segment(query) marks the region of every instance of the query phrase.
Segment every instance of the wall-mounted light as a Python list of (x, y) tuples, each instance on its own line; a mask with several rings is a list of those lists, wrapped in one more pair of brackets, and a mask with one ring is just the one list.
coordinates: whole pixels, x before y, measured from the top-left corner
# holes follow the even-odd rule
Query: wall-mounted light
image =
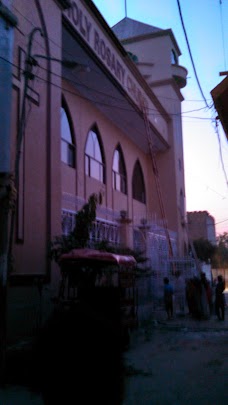
[(60, 63), (63, 66), (70, 69), (76, 69), (85, 72), (90, 72), (91, 70), (89, 66), (84, 64), (79, 63), (73, 60), (64, 59), (60, 59), (43, 55), (41, 54), (36, 54), (31, 58), (35, 59), (36, 63), (37, 65), (38, 63), (36, 60), (37, 59), (42, 59), (49, 60), (51, 61)]

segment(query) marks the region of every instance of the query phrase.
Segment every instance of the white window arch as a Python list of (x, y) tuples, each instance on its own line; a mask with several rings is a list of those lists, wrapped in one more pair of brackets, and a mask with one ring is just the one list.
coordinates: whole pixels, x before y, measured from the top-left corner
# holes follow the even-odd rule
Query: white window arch
[(68, 116), (65, 108), (62, 105), (61, 110), (61, 160), (69, 166), (71, 167), (75, 167), (75, 147), (73, 139), (72, 133)]
[(173, 64), (177, 65), (178, 63), (178, 57), (174, 49), (172, 49), (171, 52), (171, 64)]
[(94, 178), (99, 181), (103, 183), (105, 183), (105, 170), (104, 159), (102, 151), (101, 143), (100, 143), (98, 131), (94, 128), (89, 131), (86, 144), (85, 153), (85, 172), (87, 176)]
[(113, 158), (112, 174), (113, 182), (113, 189), (117, 190), (125, 194), (127, 194), (127, 190), (126, 171), (125, 164), (122, 151), (120, 146), (118, 146), (115, 150)]

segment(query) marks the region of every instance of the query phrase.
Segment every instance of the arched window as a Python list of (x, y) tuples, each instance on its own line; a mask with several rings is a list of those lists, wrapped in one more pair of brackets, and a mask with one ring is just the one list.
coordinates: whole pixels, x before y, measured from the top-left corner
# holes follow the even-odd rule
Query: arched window
[(146, 199), (145, 188), (144, 179), (140, 163), (137, 161), (134, 168), (132, 182), (132, 190), (133, 198), (138, 201), (144, 203), (146, 203)]
[(95, 127), (89, 131), (89, 132), (86, 145), (85, 154), (85, 172), (87, 176), (92, 177), (103, 183), (105, 183), (105, 169), (104, 160), (101, 147), (99, 140), (99, 137), (98, 132)]
[(178, 57), (175, 51), (172, 49), (171, 52), (171, 64), (178, 64)]
[(115, 151), (114, 153), (112, 170), (113, 188), (114, 189), (119, 191), (125, 194), (127, 194), (127, 193), (126, 170), (123, 156), (122, 151), (120, 146), (118, 146)]
[(65, 107), (61, 107), (61, 161), (65, 163), (71, 167), (75, 167), (75, 147), (69, 121)]

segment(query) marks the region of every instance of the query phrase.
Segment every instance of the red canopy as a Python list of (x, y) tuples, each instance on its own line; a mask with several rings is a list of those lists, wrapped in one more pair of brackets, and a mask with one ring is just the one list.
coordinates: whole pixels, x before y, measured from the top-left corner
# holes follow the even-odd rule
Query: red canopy
[(61, 256), (58, 263), (63, 264), (64, 262), (73, 261), (85, 260), (92, 261), (99, 261), (111, 263), (115, 263), (119, 265), (133, 266), (137, 263), (133, 256), (124, 255), (120, 255), (108, 252), (101, 251), (92, 249), (74, 249), (69, 252), (62, 255)]

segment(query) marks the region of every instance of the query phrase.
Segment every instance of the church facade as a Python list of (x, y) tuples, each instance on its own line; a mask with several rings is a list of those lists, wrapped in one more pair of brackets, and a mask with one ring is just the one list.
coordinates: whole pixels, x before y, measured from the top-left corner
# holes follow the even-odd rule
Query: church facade
[[(173, 33), (170, 29), (164, 30), (126, 18), (110, 28), (91, 0), (18, 0), (6, 5), (17, 19), (12, 50), (11, 137), (11, 172), (15, 172), (15, 163), (18, 155), (17, 199), (12, 239), (13, 271), (10, 276), (12, 284), (24, 287), (28, 283), (32, 284), (35, 278), (44, 277), (52, 292), (56, 281), (57, 267), (48, 257), (48, 246), (55, 236), (69, 233), (73, 228), (76, 213), (93, 193), (102, 193), (102, 202), (97, 209), (97, 216), (91, 238), (95, 240), (107, 240), (111, 243), (127, 246), (134, 249), (146, 243), (147, 252), (152, 256), (158, 248), (168, 252), (167, 234), (171, 242), (172, 251), (175, 256), (182, 257), (187, 254), (188, 240), (185, 227), (186, 214), (181, 109), (182, 96), (181, 90), (186, 84), (187, 70), (178, 64), (181, 53)], [(16, 142), (21, 134), (21, 143)]]

